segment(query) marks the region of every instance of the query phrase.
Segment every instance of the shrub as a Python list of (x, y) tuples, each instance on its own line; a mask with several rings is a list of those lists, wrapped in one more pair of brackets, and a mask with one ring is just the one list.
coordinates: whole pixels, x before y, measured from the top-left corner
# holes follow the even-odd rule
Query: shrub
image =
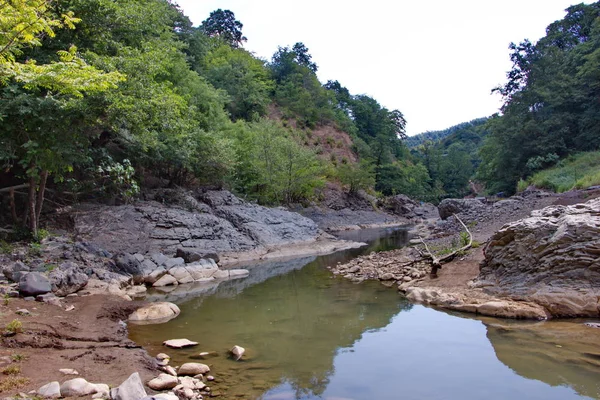
[(14, 320), (7, 324), (6, 327), (6, 331), (13, 333), (20, 333), (22, 330), (22, 323), (20, 320), (16, 319), (14, 319)]

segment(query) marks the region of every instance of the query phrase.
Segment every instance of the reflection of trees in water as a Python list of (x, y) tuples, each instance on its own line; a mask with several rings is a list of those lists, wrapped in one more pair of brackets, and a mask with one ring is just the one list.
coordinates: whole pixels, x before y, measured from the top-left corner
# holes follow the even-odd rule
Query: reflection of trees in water
[(523, 323), (508, 321), (493, 321), (483, 321), (487, 328), (487, 336), (493, 346), (498, 359), (517, 374), (526, 378), (542, 381), (553, 386), (569, 386), (581, 395), (596, 398), (600, 397), (600, 388), (598, 382), (600, 375), (600, 329), (586, 327), (579, 321), (552, 321), (532, 323)]

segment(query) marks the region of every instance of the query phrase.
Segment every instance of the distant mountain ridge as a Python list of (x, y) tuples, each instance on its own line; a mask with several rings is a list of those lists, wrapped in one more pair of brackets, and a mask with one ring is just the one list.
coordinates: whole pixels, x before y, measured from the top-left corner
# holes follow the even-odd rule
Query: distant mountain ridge
[(415, 148), (427, 141), (438, 142), (455, 133), (482, 125), (488, 121), (489, 117), (482, 117), (466, 122), (461, 123), (446, 129), (437, 131), (429, 131), (405, 138), (405, 143), (409, 149)]

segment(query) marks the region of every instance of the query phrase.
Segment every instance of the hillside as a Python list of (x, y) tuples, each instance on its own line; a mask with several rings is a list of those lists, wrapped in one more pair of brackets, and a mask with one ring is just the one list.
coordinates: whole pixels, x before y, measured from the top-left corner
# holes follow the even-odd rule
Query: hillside
[[(487, 117), (475, 119), (467, 122), (461, 123), (446, 129), (437, 131), (430, 131), (407, 137), (405, 143), (409, 149), (413, 149), (423, 144), (427, 141), (431, 141), (435, 143), (440, 142), (453, 135), (456, 139), (449, 139), (450, 144), (455, 141), (469, 140), (468, 137), (470, 133), (478, 127), (484, 124), (488, 119)], [(448, 145), (444, 146), (448, 148)]]

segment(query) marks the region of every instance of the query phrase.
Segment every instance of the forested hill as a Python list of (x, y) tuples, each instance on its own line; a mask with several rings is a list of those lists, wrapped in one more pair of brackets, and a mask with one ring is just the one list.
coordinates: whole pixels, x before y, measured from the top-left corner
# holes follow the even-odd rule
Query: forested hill
[(459, 140), (464, 136), (465, 138), (469, 136), (469, 132), (473, 132), (478, 127), (484, 124), (489, 118), (478, 118), (468, 122), (464, 122), (443, 130), (435, 131), (430, 131), (407, 137), (405, 141), (406, 144), (409, 149), (414, 149), (421, 145), (427, 141), (435, 142), (439, 142), (451, 135), (456, 134), (456, 139)]

